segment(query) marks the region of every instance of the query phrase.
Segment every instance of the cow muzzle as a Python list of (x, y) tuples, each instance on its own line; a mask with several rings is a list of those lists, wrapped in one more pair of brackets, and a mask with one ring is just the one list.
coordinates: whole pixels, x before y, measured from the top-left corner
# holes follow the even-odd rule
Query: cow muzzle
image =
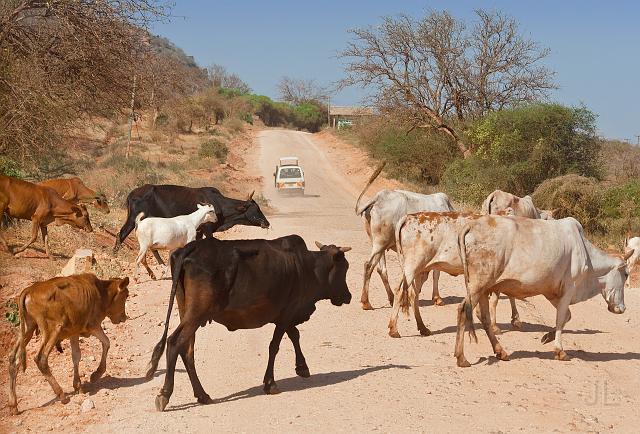
[(608, 307), (608, 309), (611, 313), (620, 314), (624, 313), (626, 309), (626, 307), (624, 304), (616, 305), (609, 304)]
[(350, 293), (348, 293), (347, 296), (343, 297), (339, 299), (333, 299), (332, 298), (331, 303), (336, 306), (340, 306), (344, 304), (350, 304), (351, 299), (352, 297)]

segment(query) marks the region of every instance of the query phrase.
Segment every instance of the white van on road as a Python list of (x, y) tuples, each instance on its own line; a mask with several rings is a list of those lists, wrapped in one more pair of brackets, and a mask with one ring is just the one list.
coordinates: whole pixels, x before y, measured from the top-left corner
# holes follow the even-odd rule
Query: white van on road
[(304, 194), (305, 184), (304, 172), (297, 157), (283, 157), (279, 159), (279, 163), (276, 167), (274, 174), (274, 181), (277, 191), (296, 190)]

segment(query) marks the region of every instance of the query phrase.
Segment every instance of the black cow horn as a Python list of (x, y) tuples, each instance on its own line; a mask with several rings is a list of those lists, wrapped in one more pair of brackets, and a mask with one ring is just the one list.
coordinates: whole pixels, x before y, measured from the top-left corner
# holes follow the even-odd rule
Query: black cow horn
[(321, 249), (325, 246), (323, 244), (317, 241), (315, 241), (316, 246), (320, 249)]
[(623, 260), (626, 261), (633, 255), (634, 251), (634, 249), (632, 249), (626, 253), (625, 254), (623, 257)]
[(252, 199), (252, 198), (255, 192), (255, 190), (251, 192), (248, 196), (247, 201), (253, 200)]

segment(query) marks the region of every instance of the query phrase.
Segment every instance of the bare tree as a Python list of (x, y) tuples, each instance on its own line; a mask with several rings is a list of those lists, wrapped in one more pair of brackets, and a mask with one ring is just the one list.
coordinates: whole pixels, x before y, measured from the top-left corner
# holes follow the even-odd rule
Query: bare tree
[(30, 0), (5, 0), (0, 3), (0, 154), (7, 154), (25, 161), (39, 160), (52, 149), (59, 148), (63, 137), (79, 125), (83, 117), (99, 114), (111, 114), (127, 105), (132, 92), (133, 78), (140, 69), (141, 55), (147, 48), (144, 42), (144, 27), (148, 21), (166, 15), (165, 2), (153, 0), (58, 1)]
[(214, 64), (208, 67), (208, 71), (209, 79), (214, 87), (236, 89), (243, 93), (250, 93), (251, 89), (237, 74), (228, 72), (225, 66)]
[(446, 12), (432, 12), (419, 20), (408, 16), (385, 17), (379, 26), (350, 30), (353, 37), (340, 57), (345, 61), (346, 77), (339, 83), (340, 87), (357, 85), (374, 89), (374, 103), (384, 112), (398, 112), (415, 127), (433, 128), (451, 138), (465, 158), (470, 155), (472, 147), (464, 141), (458, 127), (462, 122), (481, 116), (487, 112), (546, 97), (548, 91), (554, 88), (553, 73), (541, 63), (550, 51), (521, 35), (515, 20), (500, 13), (476, 10), (477, 22), (470, 27)]
[(280, 100), (293, 104), (298, 104), (308, 102), (316, 103), (321, 105), (325, 104), (328, 96), (328, 92), (311, 79), (296, 79), (285, 76), (282, 77), (277, 86)]

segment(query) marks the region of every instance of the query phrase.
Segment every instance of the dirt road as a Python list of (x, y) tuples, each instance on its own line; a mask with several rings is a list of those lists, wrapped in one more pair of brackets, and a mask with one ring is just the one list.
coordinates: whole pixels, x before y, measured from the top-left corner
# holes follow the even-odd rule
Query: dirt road
[[(507, 332), (499, 338), (513, 359), (508, 362), (496, 362), (485, 334), (479, 330), (480, 343), (466, 345), (467, 358), (475, 365), (468, 369), (457, 369), (453, 356), (455, 308), (465, 291), (461, 278), (441, 277), (445, 307), (431, 307), (430, 290), (423, 291), (422, 314), (434, 336), (420, 337), (412, 320), (398, 323), (403, 339), (392, 339), (386, 334), (389, 310), (381, 283), (374, 273), (370, 299), (377, 310), (364, 312), (359, 305), (363, 263), (370, 247), (361, 222), (352, 210), (362, 182), (345, 176), (328, 160), (321, 144), (305, 133), (270, 129), (259, 134), (260, 158), (257, 163), (264, 179), (264, 194), (277, 211), (269, 217), (273, 229), (244, 228), (231, 230), (232, 238), (275, 237), (292, 233), (300, 234), (311, 248), (315, 240), (354, 247), (346, 256), (351, 264), (348, 281), (353, 297), (352, 304), (338, 308), (322, 301), (310, 321), (300, 327), (302, 345), (312, 376), (307, 380), (294, 375), (294, 351), (285, 337), (276, 362), (275, 376), (282, 394), (265, 397), (261, 386), (273, 327), (231, 333), (215, 323), (197, 331), (196, 364), (202, 383), (216, 404), (197, 406), (186, 374), (179, 361), (174, 394), (165, 413), (156, 413), (153, 402), (164, 378), (164, 357), (158, 374), (150, 383), (141, 380), (152, 346), (160, 335), (170, 285), (169, 281), (141, 283), (130, 303), (131, 316), (145, 315), (108, 331), (117, 343), (119, 333), (126, 329), (132, 343), (115, 348), (114, 357), (127, 357), (127, 363), (96, 385), (93, 394), (97, 410), (91, 432), (257, 432), (395, 432), (422, 431), (453, 432), (472, 429), (495, 432), (534, 431), (637, 431), (640, 421), (637, 410), (640, 399), (640, 295), (634, 289), (626, 292), (627, 313), (618, 316), (608, 313), (601, 297), (574, 307), (563, 343), (572, 360), (564, 363), (552, 360), (552, 347), (540, 344), (540, 337), (554, 321), (554, 311), (545, 299), (518, 303), (525, 328), (520, 332)], [(281, 196), (274, 191), (272, 173), (279, 156), (297, 155), (306, 172), (307, 188), (305, 197)], [(498, 308), (499, 323), (507, 331), (510, 311), (505, 301)], [(397, 262), (393, 253), (389, 262), (393, 281), (397, 280)], [(39, 406), (47, 400), (32, 397), (26, 400), (26, 408)]]

